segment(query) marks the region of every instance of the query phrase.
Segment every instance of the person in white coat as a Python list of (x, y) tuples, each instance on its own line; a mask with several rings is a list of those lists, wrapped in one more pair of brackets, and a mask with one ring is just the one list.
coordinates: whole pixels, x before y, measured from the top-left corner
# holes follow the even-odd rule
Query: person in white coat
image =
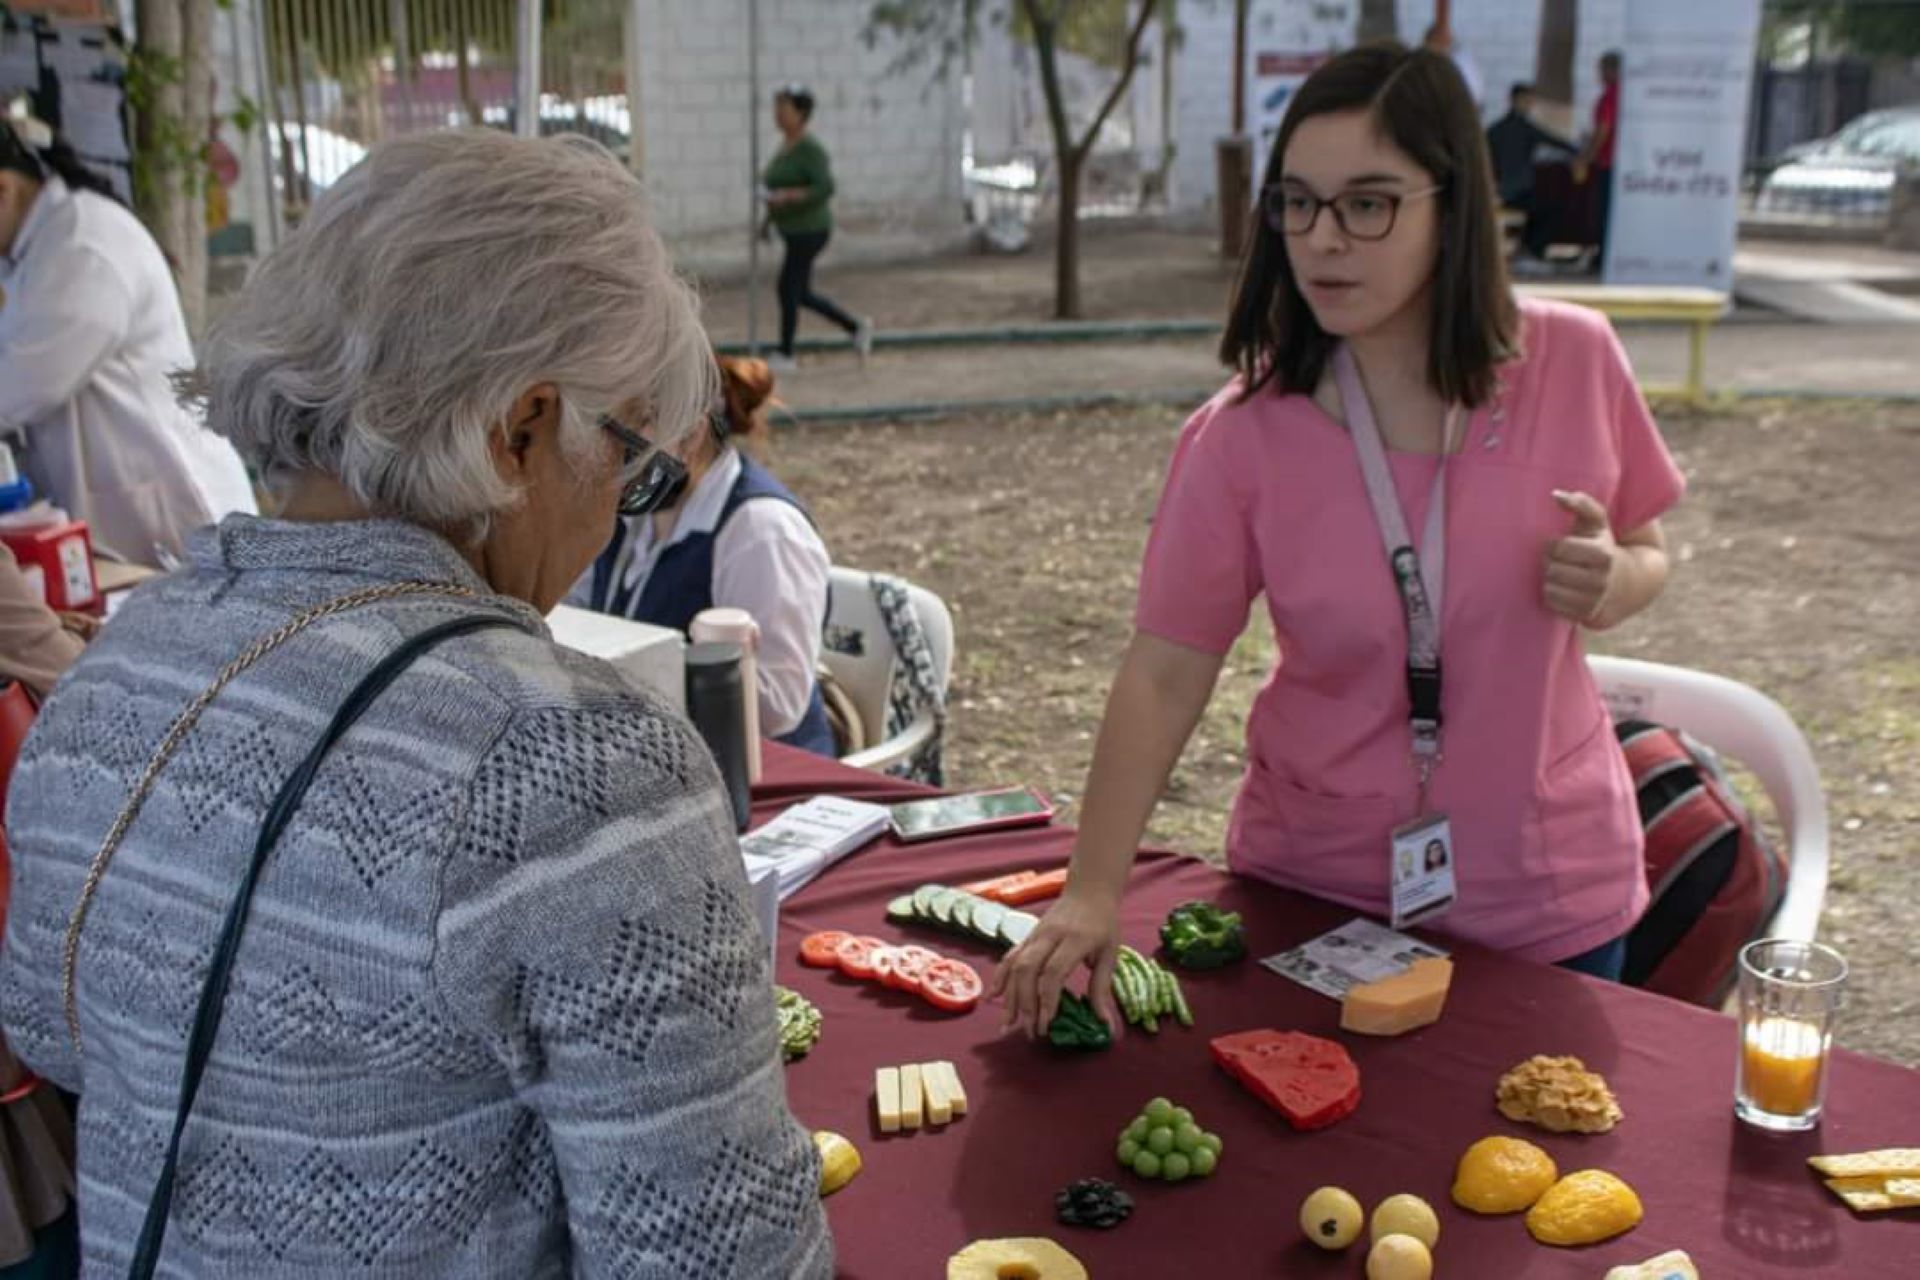
[(255, 512), (253, 491), (239, 456), (228, 442), (210, 432), (177, 399), (170, 378), (195, 362), (173, 277), (156, 242), (139, 221), (38, 122), (17, 116), (0, 120), (0, 428), (38, 492), (88, 525), (96, 550), (128, 562), (161, 566), (180, 554), (186, 533), (236, 511)]

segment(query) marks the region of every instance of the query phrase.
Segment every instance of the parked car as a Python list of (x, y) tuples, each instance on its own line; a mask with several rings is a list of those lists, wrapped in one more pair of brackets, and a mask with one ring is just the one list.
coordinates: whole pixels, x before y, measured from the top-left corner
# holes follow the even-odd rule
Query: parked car
[(1792, 148), (1763, 182), (1756, 207), (1761, 213), (1826, 215), (1866, 221), (1884, 219), (1890, 211), (1893, 189), (1902, 174), (1920, 169), (1920, 104), (1870, 112), (1854, 119), (1830, 137)]

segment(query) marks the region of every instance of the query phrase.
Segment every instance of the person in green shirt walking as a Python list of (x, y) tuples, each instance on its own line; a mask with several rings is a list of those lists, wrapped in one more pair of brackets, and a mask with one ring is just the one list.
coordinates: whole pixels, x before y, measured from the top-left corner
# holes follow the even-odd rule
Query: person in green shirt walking
[(775, 369), (792, 369), (799, 310), (805, 306), (847, 331), (863, 360), (871, 350), (873, 331), (871, 319), (856, 319), (824, 295), (813, 291), (812, 266), (829, 242), (833, 226), (830, 202), (835, 190), (827, 150), (808, 130), (815, 103), (812, 93), (802, 85), (788, 85), (775, 94), (774, 119), (785, 141), (763, 172), (769, 223), (783, 238), (785, 253), (778, 281), (781, 322), (779, 353), (768, 363)]

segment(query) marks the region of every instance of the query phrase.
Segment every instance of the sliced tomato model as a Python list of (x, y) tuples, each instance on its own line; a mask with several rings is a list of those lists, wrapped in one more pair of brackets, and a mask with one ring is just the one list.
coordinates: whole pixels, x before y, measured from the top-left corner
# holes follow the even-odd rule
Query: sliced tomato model
[(928, 967), (942, 959), (939, 953), (917, 945), (893, 948), (889, 973), (881, 975), (884, 984), (919, 995), (924, 974)]
[(860, 935), (849, 935), (841, 940), (835, 948), (836, 962), (842, 973), (855, 979), (870, 980), (877, 977), (873, 962), (875, 953), (889, 949), (889, 945), (882, 939)]
[(944, 957), (927, 967), (920, 978), (920, 994), (929, 1003), (947, 1012), (966, 1012), (975, 1007), (983, 994), (984, 986), (978, 973), (965, 962)]
[(838, 968), (837, 948), (840, 942), (849, 936), (845, 931), (827, 930), (808, 935), (801, 943), (800, 960), (805, 965), (821, 968)]

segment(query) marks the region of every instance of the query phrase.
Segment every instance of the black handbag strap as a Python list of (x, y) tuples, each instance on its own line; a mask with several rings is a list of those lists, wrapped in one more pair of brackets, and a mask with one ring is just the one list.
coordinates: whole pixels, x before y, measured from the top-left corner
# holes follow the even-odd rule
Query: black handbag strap
[(380, 662), (349, 695), (315, 745), (278, 792), (264, 819), (248, 868), (226, 914), (197, 1007), (189, 1039), (174, 1122), (163, 1164), (151, 1197), (128, 1274), (130, 1280), (149, 1280), (155, 1273), (163, 1245), (175, 1184), (180, 1145), (221, 1023), (225, 999), (254, 892), (270, 853), (294, 814), (328, 752), (392, 682), (429, 648), (451, 637), (493, 627), (521, 625), (499, 615), (470, 615), (423, 629), (413, 635)]

